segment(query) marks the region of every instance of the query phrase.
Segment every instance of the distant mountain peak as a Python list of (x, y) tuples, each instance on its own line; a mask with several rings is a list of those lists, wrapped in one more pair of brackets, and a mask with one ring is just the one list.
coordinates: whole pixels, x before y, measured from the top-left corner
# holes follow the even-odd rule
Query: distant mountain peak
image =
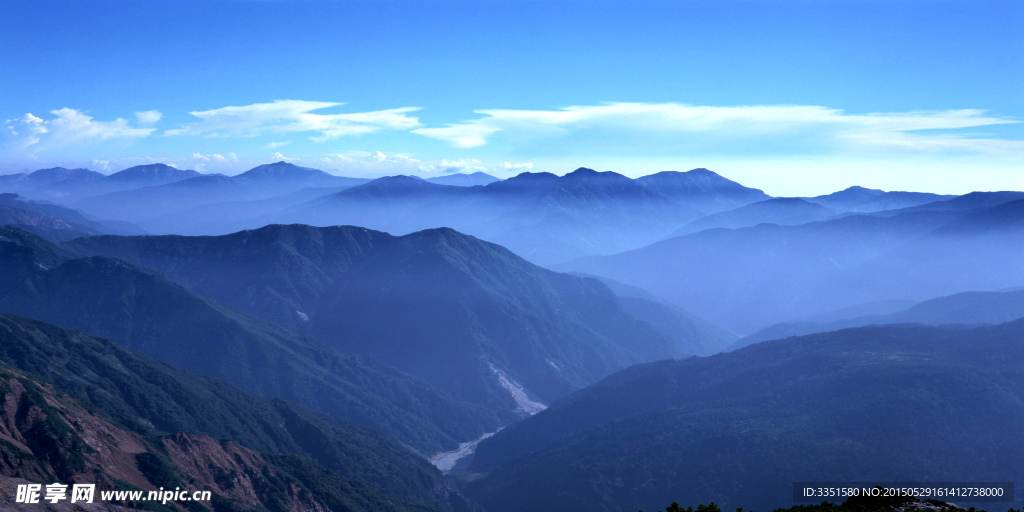
[(107, 179), (118, 181), (175, 181), (201, 175), (197, 171), (191, 170), (184, 170), (162, 163), (153, 163), (131, 167), (110, 175)]
[(843, 198), (858, 197), (868, 198), (884, 194), (887, 192), (879, 189), (873, 189), (860, 186), (852, 186), (843, 190), (819, 197)]
[(337, 198), (361, 195), (387, 195), (396, 193), (400, 194), (417, 193), (423, 191), (444, 191), (453, 189), (457, 187), (433, 183), (416, 176), (406, 175), (395, 175), (378, 178), (363, 184), (349, 188), (340, 192), (333, 197)]
[(180, 171), (180, 169), (172, 165), (161, 163), (153, 163), (151, 164), (146, 164), (134, 166), (112, 174), (113, 175), (129, 172), (140, 172), (150, 170), (167, 170)]
[(580, 167), (561, 178), (570, 180), (577, 179), (599, 179), (632, 180), (624, 175), (610, 171), (603, 171), (603, 172), (584, 167)]
[(430, 182), (444, 185), (465, 186), (487, 185), (494, 182), (501, 181), (500, 179), (485, 172), (478, 171), (471, 173), (454, 173), (425, 179)]
[(664, 171), (641, 177), (637, 180), (648, 181), (660, 181), (665, 182), (671, 180), (676, 182), (697, 185), (738, 186), (743, 186), (738, 183), (728, 179), (712, 171), (705, 168), (697, 168), (687, 171)]
[(769, 199), (768, 195), (758, 189), (746, 187), (705, 168), (696, 168), (689, 171), (664, 171), (637, 178), (635, 181), (643, 186), (668, 198), (691, 206), (707, 213), (713, 213), (732, 209), (749, 204)]
[(548, 172), (535, 172), (525, 171), (505, 181), (517, 180), (526, 181), (533, 181), (549, 179), (555, 178), (556, 180), (558, 176), (552, 173)]
[(695, 168), (688, 171), (683, 172), (683, 174), (704, 175), (712, 175), (721, 177), (720, 175), (706, 168)]
[(845, 192), (865, 192), (880, 193), (884, 193), (884, 191), (880, 189), (873, 189), (855, 185), (847, 188), (842, 191)]
[(42, 184), (55, 182), (64, 180), (87, 181), (104, 177), (105, 176), (97, 172), (82, 168), (69, 169), (61, 167), (55, 167), (53, 168), (41, 169), (34, 171), (27, 176), (29, 181)]
[(317, 169), (299, 166), (285, 161), (281, 161), (273, 163), (266, 164), (255, 167), (234, 177), (235, 179), (244, 180), (269, 179), (295, 179), (326, 178), (333, 177), (328, 173)]

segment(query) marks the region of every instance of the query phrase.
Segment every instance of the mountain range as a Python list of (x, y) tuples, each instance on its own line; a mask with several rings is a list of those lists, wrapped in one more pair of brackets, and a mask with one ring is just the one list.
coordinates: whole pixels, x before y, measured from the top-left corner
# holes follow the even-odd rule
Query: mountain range
[(503, 181), (483, 173), (458, 174), (422, 179), (405, 175), (368, 180), (334, 176), (317, 170), (279, 162), (263, 165), (236, 176), (201, 175), (160, 164), (135, 167), (87, 181), (68, 179), (33, 188), (17, 188), (11, 179), (10, 190), (35, 199), (58, 201), (100, 217), (131, 221), (154, 233), (218, 235), (275, 223), (301, 223), (322, 226), (349, 224), (401, 234), (445, 226), (505, 246), (531, 261), (543, 264), (558, 263), (589, 254), (608, 254), (653, 243), (701, 216), (768, 199), (762, 191), (742, 186), (703, 168), (685, 172), (664, 172), (634, 180), (615, 173), (582, 168), (561, 177), (548, 173), (524, 173)]
[[(203, 175), (168, 174), (168, 179), (154, 180), (151, 185), (99, 194), (77, 201), (75, 205), (99, 216), (123, 219), (158, 217), (181, 212), (199, 206), (216, 203), (260, 200), (283, 195), (309, 188), (338, 190), (364, 183), (370, 180), (335, 176), (319, 170), (298, 166), (284, 162), (278, 162), (259, 166), (238, 175), (229, 177), (221, 174)], [(111, 175), (108, 179), (117, 177), (129, 170)]]
[[(274, 225), (217, 237), (84, 237), (62, 247), (83, 255), (105, 255), (154, 270), (195, 293), (315, 339), (331, 348), (380, 360), (426, 380), (457, 397), (501, 412), (518, 408), (502, 382), (505, 375), (542, 401), (550, 401), (630, 364), (670, 357), (680, 352), (679, 343), (629, 314), (609, 288), (596, 280), (560, 274), (537, 267), (505, 249), (449, 229), (429, 230), (399, 237), (367, 229), (343, 226), (325, 228)], [(700, 344), (702, 334), (696, 329), (691, 343)]]
[(836, 319), (787, 323), (771, 326), (734, 342), (727, 349), (732, 350), (755, 343), (768, 340), (870, 325), (903, 324), (916, 323), (930, 325), (959, 325), (998, 324), (1024, 317), (1024, 290), (986, 292), (964, 292), (923, 301), (903, 310), (885, 314), (852, 315)]
[[(280, 221), (322, 225), (342, 223), (361, 225), (394, 233), (405, 233), (441, 226), (449, 227), (501, 245), (535, 263), (549, 264), (588, 254), (604, 254), (641, 246), (663, 238), (682, 225), (704, 214), (688, 202), (708, 207), (696, 198), (714, 192), (735, 204), (764, 195), (759, 191), (748, 189), (708, 171), (697, 170), (686, 173), (663, 173), (654, 181), (634, 180), (616, 173), (580, 168), (561, 177), (548, 173), (526, 173), (480, 187), (446, 187), (411, 177), (382, 178), (297, 207), (282, 215)], [(717, 205), (726, 200), (711, 201)]]
[(101, 221), (91, 216), (87, 216), (80, 211), (51, 203), (29, 200), (14, 193), (0, 193), (0, 225), (13, 225), (29, 231), (55, 242), (61, 242), (84, 236), (100, 234), (144, 234), (143, 229), (123, 221)]
[(793, 481), (860, 482), (1020, 481), (1024, 464), (1017, 455), (1024, 449), (1024, 374), (1018, 370), (1024, 361), (1024, 319), (1002, 325), (973, 328), (906, 326), (867, 327), (766, 342), (712, 357), (660, 362), (630, 367), (481, 442), (473, 461), (466, 490), (490, 511), (623, 510), (654, 509), (669, 501), (718, 504), (726, 510), (741, 505), (762, 510), (791, 503)]
[(498, 428), (515, 416), (496, 408), (488, 410), (457, 399), (434, 386), (380, 362), (348, 354), (255, 319), (193, 293), (152, 272), (108, 257), (72, 258), (72, 254), (21, 231), (20, 238), (9, 236), (0, 257), (21, 279), (0, 294), (0, 311), (29, 317), (111, 339), (160, 360), (197, 373), (220, 378), (254, 393), (295, 401), (327, 414), (373, 427), (428, 455)]
[(714, 229), (672, 238), (639, 249), (608, 256), (592, 256), (554, 267), (564, 271), (576, 271), (610, 278), (647, 289), (691, 312), (744, 334), (785, 321), (863, 303), (884, 300), (919, 300), (970, 290), (997, 290), (1024, 282), (1024, 269), (1014, 261), (1022, 248), (1019, 227), (1024, 216), (1024, 202), (1011, 200), (991, 207), (989, 201), (974, 209), (943, 207), (915, 207), (897, 214), (856, 214), (793, 226), (765, 224), (735, 229)]
[[(134, 167), (108, 176), (82, 169), (48, 169), (0, 178), (0, 290), (0, 490), (27, 481), (97, 482), (103, 489), (201, 487), (217, 496), (209, 507), (127, 503), (152, 510), (513, 512), (579, 509), (619, 512), (702, 504), (697, 512), (788, 507), (795, 481), (1012, 481), (1024, 478), (1024, 372), (1024, 265), (1024, 192), (978, 192), (957, 196), (853, 187), (817, 197), (773, 197), (704, 169), (631, 177), (581, 167), (563, 176), (533, 171), (502, 180), (483, 173), (357, 179), (277, 161), (234, 176), (196, 173), (160, 164)], [(811, 512), (905, 512), (944, 504), (850, 501), (841, 507), (823, 503)]]

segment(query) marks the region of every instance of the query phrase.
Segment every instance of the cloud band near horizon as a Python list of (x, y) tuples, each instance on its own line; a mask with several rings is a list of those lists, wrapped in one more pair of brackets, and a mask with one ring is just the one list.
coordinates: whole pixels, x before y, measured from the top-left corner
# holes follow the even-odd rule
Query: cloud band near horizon
[[(413, 113), (423, 109), (412, 106), (361, 112), (325, 113), (321, 111), (342, 107), (345, 103), (296, 100), (276, 100), (271, 102), (188, 112), (199, 120), (159, 132), (154, 126), (165, 116), (157, 110), (134, 113), (139, 127), (122, 118), (101, 122), (81, 111), (67, 107), (49, 112), (55, 117), (47, 120), (29, 113), (4, 123), (5, 146), (28, 154), (109, 139), (138, 140), (160, 133), (165, 137), (252, 138), (271, 136), (278, 140), (299, 133), (314, 142), (385, 132), (408, 132), (446, 143), (451, 148), (468, 150), (483, 147), (500, 137), (510, 141), (516, 152), (529, 154), (537, 140), (555, 140), (576, 136), (583, 145), (591, 134), (602, 134), (625, 139), (649, 140), (654, 134), (658, 144), (702, 136), (703, 148), (714, 146), (725, 152), (739, 146), (750, 148), (750, 141), (764, 140), (781, 143), (790, 154), (835, 153), (863, 150), (904, 153), (953, 151), (992, 154), (1008, 153), (1024, 155), (1024, 140), (955, 132), (961, 130), (1021, 123), (1015, 119), (997, 116), (978, 109), (937, 110), (883, 113), (851, 114), (839, 109), (810, 105), (705, 106), (676, 103), (613, 102), (543, 110), (487, 109), (474, 111), (483, 117), (426, 128)], [(288, 144), (289, 140), (266, 142), (263, 148), (274, 148)]]

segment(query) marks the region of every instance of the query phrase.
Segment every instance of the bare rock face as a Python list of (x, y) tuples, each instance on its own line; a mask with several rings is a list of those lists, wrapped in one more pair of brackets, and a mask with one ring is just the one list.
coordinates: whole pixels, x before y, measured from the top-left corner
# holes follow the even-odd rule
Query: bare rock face
[[(80, 505), (64, 501), (56, 503), (22, 504), (14, 503), (16, 486), (20, 483), (96, 483), (96, 502), (101, 491), (131, 488), (147, 491), (180, 487), (187, 491), (210, 491), (215, 499), (262, 507), (271, 502), (284, 505), (286, 509), (317, 512), (329, 510), (292, 477), (284, 474), (266, 461), (262, 455), (233, 441), (218, 441), (204, 435), (181, 433), (160, 437), (152, 444), (137, 434), (121, 429), (86, 409), (82, 404), (18, 371), (0, 365), (0, 510), (95, 511), (121, 512), (133, 509), (111, 504)], [(156, 443), (162, 444), (162, 451), (155, 448)]]
[(284, 497), (280, 495), (281, 489), (273, 489), (269, 481), (276, 481), (285, 479), (281, 473), (269, 465), (262, 455), (231, 440), (219, 441), (204, 435), (178, 433), (162, 438), (162, 443), (175, 467), (193, 479), (191, 485), (196, 488), (209, 489), (218, 495), (231, 500), (252, 504), (266, 503), (271, 497), (271, 491), (277, 493), (277, 499), (285, 501), (288, 510), (318, 511), (327, 510), (307, 492), (293, 482), (286, 482)]
[[(140, 436), (123, 430), (89, 412), (77, 402), (58, 393), (47, 385), (41, 385), (23, 374), (0, 368), (0, 389), (3, 393), (0, 412), (0, 439), (9, 443), (0, 462), (0, 475), (37, 479), (48, 479), (52, 481), (105, 484), (112, 477), (141, 488), (152, 486), (138, 469), (135, 462), (136, 454), (147, 451), (149, 447)], [(94, 471), (102, 467), (105, 471)]]

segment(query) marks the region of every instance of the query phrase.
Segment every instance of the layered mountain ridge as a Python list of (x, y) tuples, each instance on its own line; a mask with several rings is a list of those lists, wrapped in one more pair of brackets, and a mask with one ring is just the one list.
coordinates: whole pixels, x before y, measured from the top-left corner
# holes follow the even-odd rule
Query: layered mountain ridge
[(629, 364), (674, 356), (674, 343), (649, 325), (627, 314), (609, 289), (597, 281), (554, 273), (534, 266), (502, 248), (449, 229), (428, 230), (400, 237), (352, 226), (321, 227), (276, 225), (218, 237), (86, 237), (64, 247), (83, 254), (106, 255), (156, 270), (190, 290), (257, 317), (269, 319), (296, 332), (305, 333), (341, 351), (374, 357), (421, 377), (464, 399), (501, 410), (511, 399), (489, 366), (494, 364), (543, 400), (552, 400)]

